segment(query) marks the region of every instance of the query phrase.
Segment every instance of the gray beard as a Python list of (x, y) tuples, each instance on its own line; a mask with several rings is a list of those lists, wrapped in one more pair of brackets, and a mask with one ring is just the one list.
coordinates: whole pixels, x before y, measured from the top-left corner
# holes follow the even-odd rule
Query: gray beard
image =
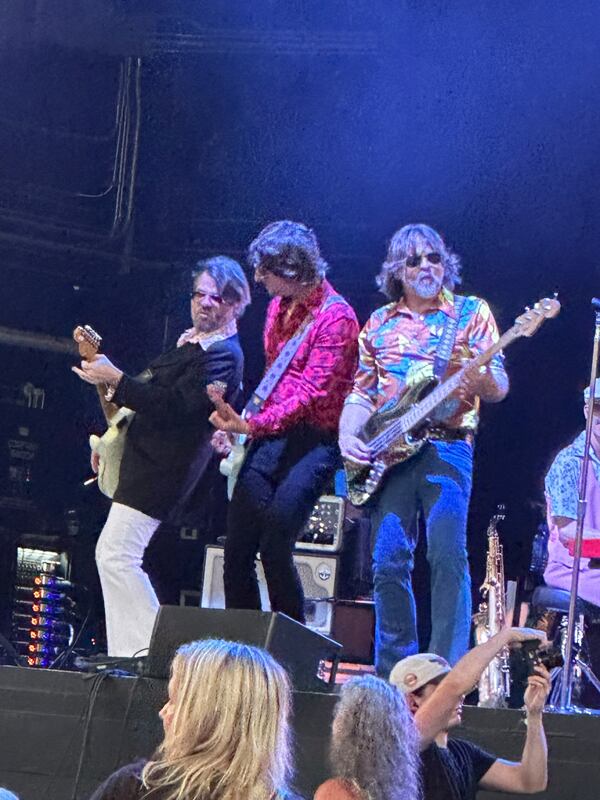
[(207, 319), (203, 319), (198, 321), (198, 325), (194, 320), (194, 327), (197, 333), (202, 333), (204, 334), (211, 333), (216, 330), (221, 326), (221, 322), (215, 321), (212, 317)]
[(416, 279), (418, 280), (408, 282), (413, 291), (422, 299), (430, 299), (436, 297), (439, 293), (442, 287), (442, 283), (431, 283)]

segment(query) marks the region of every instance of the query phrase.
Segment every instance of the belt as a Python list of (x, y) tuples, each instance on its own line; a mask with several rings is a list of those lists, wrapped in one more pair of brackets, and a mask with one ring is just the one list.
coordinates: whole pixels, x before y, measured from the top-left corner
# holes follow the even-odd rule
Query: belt
[(475, 435), (474, 430), (468, 429), (450, 429), (439, 427), (436, 427), (428, 429), (427, 438), (431, 440), (448, 441), (448, 442), (457, 441), (464, 441), (471, 445), (474, 445)]

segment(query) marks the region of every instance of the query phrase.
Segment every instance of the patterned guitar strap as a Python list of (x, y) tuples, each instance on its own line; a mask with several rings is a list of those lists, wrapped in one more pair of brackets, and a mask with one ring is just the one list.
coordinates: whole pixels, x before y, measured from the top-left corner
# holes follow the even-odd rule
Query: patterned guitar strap
[(288, 340), (252, 395), (241, 415), (246, 418), (257, 413), (262, 407), (285, 372), (310, 330), (313, 324), (324, 311), (333, 305), (344, 301), (340, 295), (331, 295), (321, 306), (315, 315), (308, 314), (293, 337)]
[(454, 346), (459, 322), (466, 297), (458, 295), (454, 295), (454, 316), (448, 316), (434, 357), (433, 374), (437, 381), (441, 382), (447, 370)]

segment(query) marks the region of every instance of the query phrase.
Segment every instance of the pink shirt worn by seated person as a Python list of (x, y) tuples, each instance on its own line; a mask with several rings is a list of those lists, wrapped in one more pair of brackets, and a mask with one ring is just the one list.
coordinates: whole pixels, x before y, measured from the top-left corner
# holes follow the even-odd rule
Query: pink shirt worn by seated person
[[(550, 533), (548, 548), (548, 562), (544, 575), (546, 585), (570, 591), (571, 586), (573, 559), (568, 550), (559, 540), (559, 528), (554, 522), (553, 516), (576, 519), (577, 511), (578, 488), (583, 450), (583, 432), (566, 448), (557, 455), (546, 477), (545, 483), (547, 506), (547, 516)], [(587, 477), (585, 526), (600, 531), (600, 459), (593, 451)], [(589, 558), (581, 558), (578, 591), (580, 598), (600, 607), (600, 569), (589, 569)]]

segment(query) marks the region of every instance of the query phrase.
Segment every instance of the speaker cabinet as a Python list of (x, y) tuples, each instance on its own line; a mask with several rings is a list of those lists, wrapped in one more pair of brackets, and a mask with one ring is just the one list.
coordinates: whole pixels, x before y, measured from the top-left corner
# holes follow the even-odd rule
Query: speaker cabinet
[[(303, 553), (294, 553), (294, 559), (305, 594), (305, 614), (307, 627), (320, 633), (327, 634), (331, 633), (333, 622), (333, 601), (335, 596), (338, 572), (338, 558), (332, 555)], [(222, 547), (210, 545), (205, 548), (205, 557), (203, 573), (201, 605), (204, 608), (225, 608), (225, 600), (223, 580), (223, 566), (224, 556)], [(257, 574), (263, 611), (270, 611), (270, 606), (264, 570), (259, 556), (257, 563)]]
[[(184, 643), (202, 639), (217, 638), (248, 643), (266, 649), (287, 669), (294, 687), (302, 691), (331, 691), (342, 645), (281, 613), (233, 609), (208, 609), (173, 606), (161, 606), (155, 622), (145, 666), (145, 675), (152, 677), (168, 677), (172, 657), (178, 647)], [(332, 661), (334, 666), (326, 683), (324, 668), (325, 661)]]
[(374, 602), (365, 600), (359, 601), (351, 601), (337, 600), (335, 606), (334, 624), (332, 631), (332, 637), (343, 645), (343, 660), (363, 664), (372, 664), (374, 660), (374, 643), (375, 623)]

